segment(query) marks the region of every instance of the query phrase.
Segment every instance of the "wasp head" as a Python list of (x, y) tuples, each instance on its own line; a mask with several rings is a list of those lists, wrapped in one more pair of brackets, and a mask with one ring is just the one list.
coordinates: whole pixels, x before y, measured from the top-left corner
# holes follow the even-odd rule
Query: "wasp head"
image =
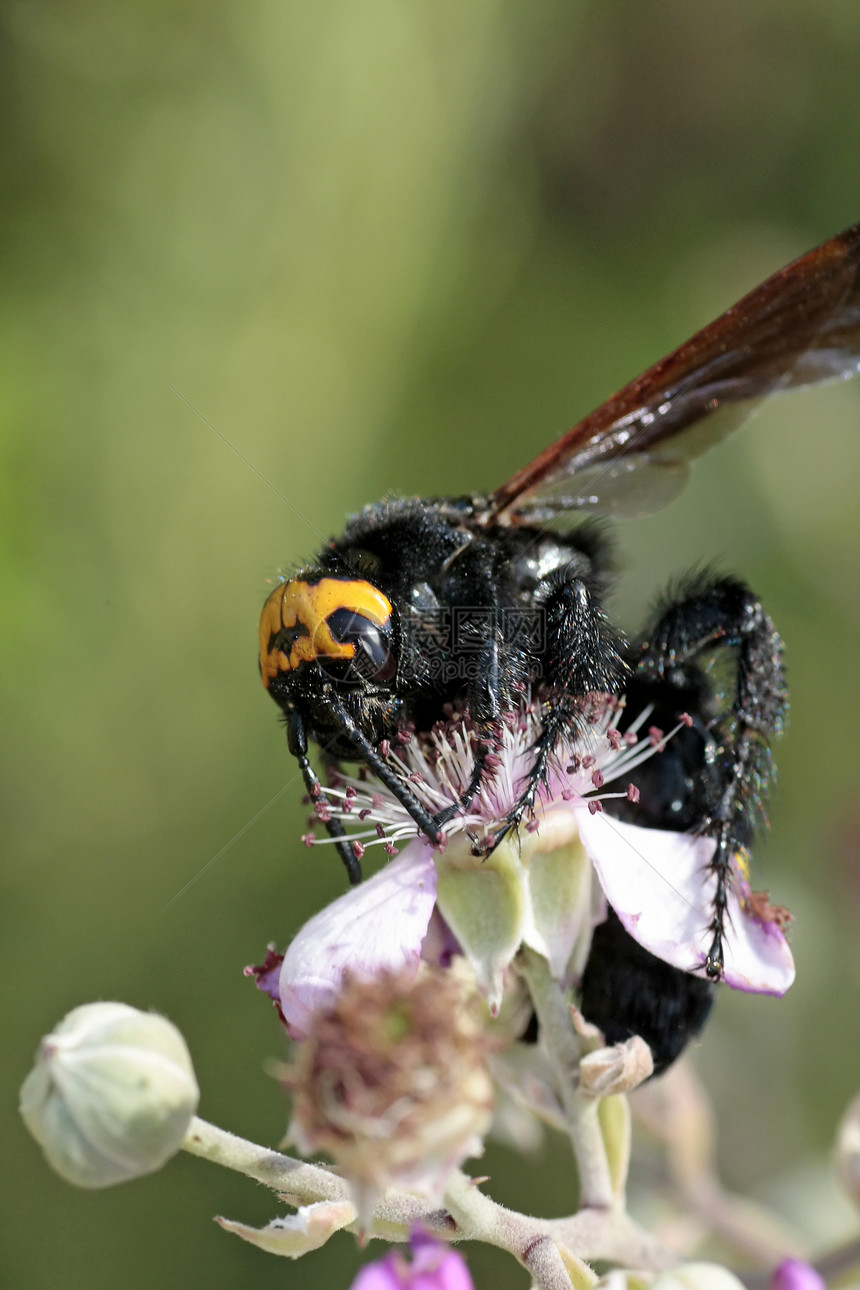
[(264, 604), (259, 627), (260, 667), (264, 687), (279, 701), (285, 689), (294, 692), (307, 687), (313, 674), (340, 689), (389, 687), (395, 679), (396, 663), (393, 645), (393, 611), (389, 599), (368, 581), (323, 576), (316, 581), (293, 579), (278, 585)]

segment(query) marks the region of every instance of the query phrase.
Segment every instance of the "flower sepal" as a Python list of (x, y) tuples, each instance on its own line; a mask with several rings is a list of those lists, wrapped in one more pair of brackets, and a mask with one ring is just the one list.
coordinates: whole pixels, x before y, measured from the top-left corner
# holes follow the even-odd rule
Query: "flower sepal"
[(492, 1014), (496, 1015), (501, 1007), (505, 975), (522, 941), (526, 917), (527, 893), (522, 862), (512, 841), (504, 840), (489, 857), (473, 856), (469, 838), (460, 834), (437, 859), (437, 900), (441, 912), (472, 967), (479, 987), (486, 997)]
[(355, 1206), (350, 1201), (325, 1201), (298, 1208), (296, 1213), (275, 1218), (264, 1227), (258, 1228), (221, 1217), (215, 1219), (221, 1227), (267, 1253), (295, 1259), (321, 1247), (332, 1235), (355, 1222), (357, 1214)]

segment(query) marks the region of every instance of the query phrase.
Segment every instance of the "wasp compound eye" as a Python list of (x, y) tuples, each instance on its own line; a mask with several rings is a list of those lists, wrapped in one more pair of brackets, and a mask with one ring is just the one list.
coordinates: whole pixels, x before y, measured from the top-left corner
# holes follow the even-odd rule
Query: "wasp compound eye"
[[(393, 680), (396, 672), (396, 663), (390, 647), (390, 624), (379, 626), (360, 613), (341, 607), (328, 616), (327, 625), (332, 638), (338, 644), (352, 646), (353, 652), (345, 668), (340, 664), (339, 679), (347, 682), (385, 684)], [(327, 661), (324, 656), (318, 655), (319, 660), (323, 665)]]

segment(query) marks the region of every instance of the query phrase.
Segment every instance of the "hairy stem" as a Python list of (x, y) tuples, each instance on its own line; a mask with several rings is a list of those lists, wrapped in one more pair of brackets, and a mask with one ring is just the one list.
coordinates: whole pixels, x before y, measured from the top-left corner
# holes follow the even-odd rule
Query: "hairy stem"
[(579, 1174), (581, 1206), (585, 1208), (610, 1209), (615, 1203), (609, 1164), (598, 1117), (599, 1099), (581, 1096), (578, 1087), (578, 1074), (581, 1051), (571, 1019), (569, 1006), (560, 985), (552, 978), (546, 959), (524, 946), (518, 957), (518, 964), (528, 986), (553, 1069), (558, 1093), (564, 1109), (568, 1131)]
[[(360, 1233), (358, 1219), (347, 1227), (362, 1238), (404, 1242), (417, 1221), (423, 1228), (448, 1241), (477, 1240), (506, 1250), (528, 1269), (540, 1290), (588, 1290), (596, 1279), (587, 1263), (596, 1259), (610, 1260), (623, 1265), (657, 1269), (667, 1266), (673, 1258), (621, 1210), (584, 1210), (568, 1219), (543, 1220), (507, 1209), (482, 1193), (477, 1183), (462, 1172), (454, 1171), (446, 1191), (444, 1207), (432, 1208), (418, 1196), (392, 1188), (379, 1199), (370, 1228)], [(305, 1162), (247, 1141), (195, 1116), (182, 1147), (191, 1154), (236, 1171), (268, 1186), (293, 1207), (323, 1202), (351, 1202), (348, 1183), (327, 1168)]]
[[(271, 1188), (297, 1207), (323, 1201), (351, 1201), (348, 1182), (325, 1167), (309, 1164), (250, 1142), (195, 1116), (182, 1145), (185, 1151), (246, 1175)], [(450, 1239), (454, 1235), (453, 1224), (443, 1210), (430, 1211), (418, 1196), (391, 1189), (381, 1199), (376, 1209), (372, 1234), (398, 1240), (406, 1239), (412, 1224), (420, 1220), (423, 1226)]]

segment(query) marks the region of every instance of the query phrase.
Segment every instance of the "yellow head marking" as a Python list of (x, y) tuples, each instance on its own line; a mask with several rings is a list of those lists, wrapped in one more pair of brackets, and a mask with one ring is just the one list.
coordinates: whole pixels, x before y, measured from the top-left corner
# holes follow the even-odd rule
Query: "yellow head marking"
[[(295, 579), (278, 585), (266, 601), (261, 615), (259, 627), (260, 663), (263, 683), (266, 688), (279, 673), (293, 671), (303, 663), (322, 657), (337, 659), (351, 659), (355, 652), (354, 644), (334, 641), (326, 620), (335, 610), (344, 609), (361, 614), (379, 627), (384, 627), (391, 619), (392, 607), (387, 597), (370, 583), (362, 580), (352, 581), (334, 578), (324, 578), (314, 584)], [(272, 645), (273, 638), (284, 629), (293, 633), (288, 649)]]

